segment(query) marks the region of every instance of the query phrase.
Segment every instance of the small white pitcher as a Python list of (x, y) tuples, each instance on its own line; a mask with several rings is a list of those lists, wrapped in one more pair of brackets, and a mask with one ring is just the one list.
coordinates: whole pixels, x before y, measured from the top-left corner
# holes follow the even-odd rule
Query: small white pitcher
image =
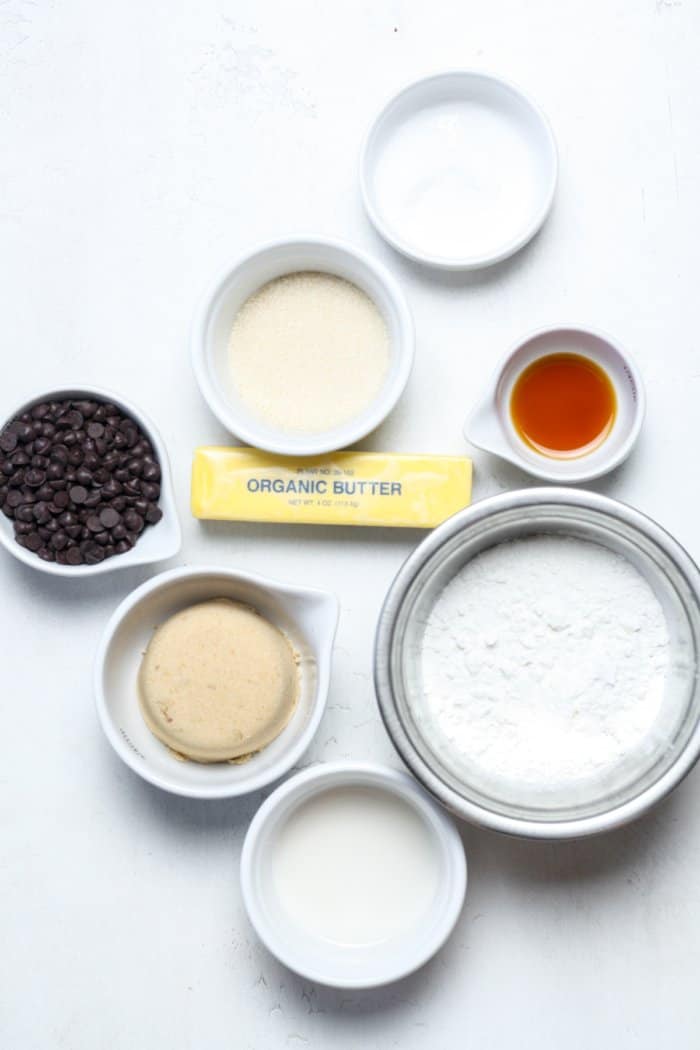
[[(496, 371), (489, 389), (469, 415), (464, 428), (465, 437), (473, 445), (509, 461), (531, 474), (545, 480), (567, 484), (589, 481), (610, 471), (626, 459), (638, 437), (645, 416), (646, 398), (640, 373), (628, 353), (609, 337), (599, 332), (571, 325), (543, 329), (531, 335), (507, 354)], [(537, 359), (554, 353), (575, 353), (588, 358), (600, 366), (613, 384), (617, 403), (616, 416), (610, 432), (599, 445), (577, 457), (556, 459), (539, 452), (524, 441), (514, 426), (510, 406), (514, 386), (521, 373)]]

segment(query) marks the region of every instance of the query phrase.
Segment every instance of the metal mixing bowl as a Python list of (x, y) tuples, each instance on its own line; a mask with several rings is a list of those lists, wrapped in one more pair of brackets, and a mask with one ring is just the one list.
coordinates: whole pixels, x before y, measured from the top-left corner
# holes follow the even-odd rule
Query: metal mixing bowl
[[(637, 818), (676, 786), (700, 755), (700, 690), (697, 685), (700, 650), (700, 571), (685, 550), (659, 525), (633, 508), (595, 493), (564, 488), (531, 488), (486, 499), (455, 515), (432, 532), (407, 559), (390, 588), (380, 616), (375, 643), (375, 682), (382, 718), (404, 762), (431, 793), (457, 815), (476, 824), (510, 834), (535, 838), (558, 839), (579, 837), (615, 828)], [(670, 661), (659, 718), (643, 752), (597, 783), (582, 789), (552, 788), (544, 802), (534, 802), (524, 789), (497, 790), (477, 774), (458, 773), (449, 758), (423, 728), (416, 714), (421, 698), (420, 648), (426, 618), (447, 583), (476, 554), (501, 542), (543, 533), (570, 536), (598, 543), (626, 557), (646, 579), (664, 609), (670, 636)]]

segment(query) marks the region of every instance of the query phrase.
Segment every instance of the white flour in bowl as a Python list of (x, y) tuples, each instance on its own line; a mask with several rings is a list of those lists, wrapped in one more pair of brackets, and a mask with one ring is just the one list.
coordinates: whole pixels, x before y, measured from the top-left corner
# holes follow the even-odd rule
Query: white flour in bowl
[(669, 636), (663, 609), (649, 586), (628, 560), (600, 545), (568, 537), (539, 535), (494, 546), (467, 563), (444, 589), (429, 614), (423, 636), (420, 661), (423, 691), (416, 715), (424, 733), (449, 767), (478, 774), (493, 783), (505, 780), (536, 788), (549, 788), (604, 775), (644, 747), (661, 707), (669, 658)]

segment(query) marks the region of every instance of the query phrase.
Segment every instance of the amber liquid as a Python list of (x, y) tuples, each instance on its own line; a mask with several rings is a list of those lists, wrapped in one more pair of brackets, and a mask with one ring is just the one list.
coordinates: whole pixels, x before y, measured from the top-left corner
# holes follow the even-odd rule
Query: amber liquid
[(536, 360), (523, 371), (516, 381), (511, 397), (510, 410), (514, 426), (524, 441), (538, 452), (554, 458), (571, 458), (591, 452), (605, 440), (613, 426), (617, 408), (615, 390), (606, 372), (595, 362), (581, 355), (569, 353), (555, 353)]

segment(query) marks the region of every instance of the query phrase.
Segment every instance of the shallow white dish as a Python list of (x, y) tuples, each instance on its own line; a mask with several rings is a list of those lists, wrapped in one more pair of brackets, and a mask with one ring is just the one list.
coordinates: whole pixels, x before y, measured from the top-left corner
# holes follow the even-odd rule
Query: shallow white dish
[(81, 578), (165, 560), (175, 555), (181, 547), (181, 531), (176, 509), (169, 459), (165, 445), (154, 423), (131, 402), (111, 391), (102, 388), (75, 384), (61, 389), (48, 391), (23, 402), (5, 416), (0, 431), (13, 419), (43, 401), (83, 397), (113, 403), (135, 420), (151, 442), (158, 458), (161, 474), (159, 503), (163, 516), (157, 524), (146, 528), (132, 549), (123, 554), (113, 556), (97, 564), (73, 566), (44, 561), (34, 553), (20, 546), (15, 540), (12, 521), (0, 512), (0, 542), (14, 557), (33, 568), (57, 576)]
[[(98, 717), (109, 742), (127, 765), (150, 783), (176, 794), (199, 798), (233, 797), (262, 788), (282, 776), (297, 762), (313, 738), (325, 708), (330, 676), (332, 650), (338, 617), (338, 602), (333, 595), (316, 590), (280, 584), (259, 576), (219, 567), (173, 569), (144, 582), (119, 605), (106, 626), (95, 657), (94, 684)], [(246, 762), (205, 764), (179, 759), (151, 733), (142, 717), (138, 700), (137, 679), (141, 658), (156, 627), (175, 612), (198, 602), (221, 596), (249, 604), (285, 632), (300, 658), (300, 697), (290, 722), (276, 739)]]
[[(351, 445), (363, 438), (380, 424), (394, 407), (407, 383), (413, 363), (415, 337), (412, 316), (402, 291), (388, 270), (361, 251), (341, 241), (315, 236), (266, 243), (249, 252), (217, 277), (199, 305), (193, 323), (191, 338), (192, 363), (199, 387), (212, 412), (230, 432), (249, 445), (277, 454), (304, 456), (318, 455)], [(352, 282), (369, 296), (382, 314), (389, 330), (390, 352), (389, 371), (377, 396), (365, 411), (341, 426), (315, 434), (295, 433), (272, 427), (252, 414), (237, 395), (230, 372), (228, 345), (234, 320), (243, 303), (264, 284), (280, 276), (298, 271), (318, 271), (333, 274)]]
[[(646, 399), (641, 374), (628, 352), (609, 336), (594, 330), (573, 325), (561, 325), (533, 333), (508, 353), (497, 368), (486, 394), (469, 415), (464, 428), (465, 437), (473, 445), (509, 461), (532, 475), (549, 481), (568, 484), (590, 481), (614, 469), (628, 457), (638, 438), (645, 417)], [(618, 410), (609, 435), (594, 449), (577, 457), (557, 459), (534, 450), (517, 432), (510, 415), (510, 402), (515, 383), (525, 368), (541, 357), (556, 353), (571, 353), (587, 357), (599, 365), (609, 377), (615, 390)]]
[(513, 254), (536, 234), (550, 210), (556, 185), (558, 165), (556, 146), (550, 125), (539, 107), (516, 87), (503, 79), (477, 71), (455, 70), (436, 74), (409, 84), (388, 102), (370, 128), (361, 154), (360, 175), (361, 189), (367, 213), (380, 234), (400, 252), (419, 262), (446, 269), (470, 269), (491, 265)]
[[(382, 985), (400, 979), (420, 967), (442, 947), (459, 917), (466, 891), (467, 869), (461, 840), (453, 822), (407, 774), (374, 764), (339, 761), (310, 767), (283, 783), (260, 807), (247, 832), (241, 859), (241, 890), (252, 926), (269, 951), (288, 967), (310, 980), (337, 987), (364, 988)], [(420, 923), (402, 937), (368, 945), (350, 946), (329, 942), (304, 931), (290, 921), (280, 906), (271, 877), (271, 854), (276, 838), (286, 821), (299, 806), (311, 798), (332, 788), (362, 786), (392, 793), (410, 805), (425, 823), (435, 848), (439, 871), (438, 888), (431, 907)]]

